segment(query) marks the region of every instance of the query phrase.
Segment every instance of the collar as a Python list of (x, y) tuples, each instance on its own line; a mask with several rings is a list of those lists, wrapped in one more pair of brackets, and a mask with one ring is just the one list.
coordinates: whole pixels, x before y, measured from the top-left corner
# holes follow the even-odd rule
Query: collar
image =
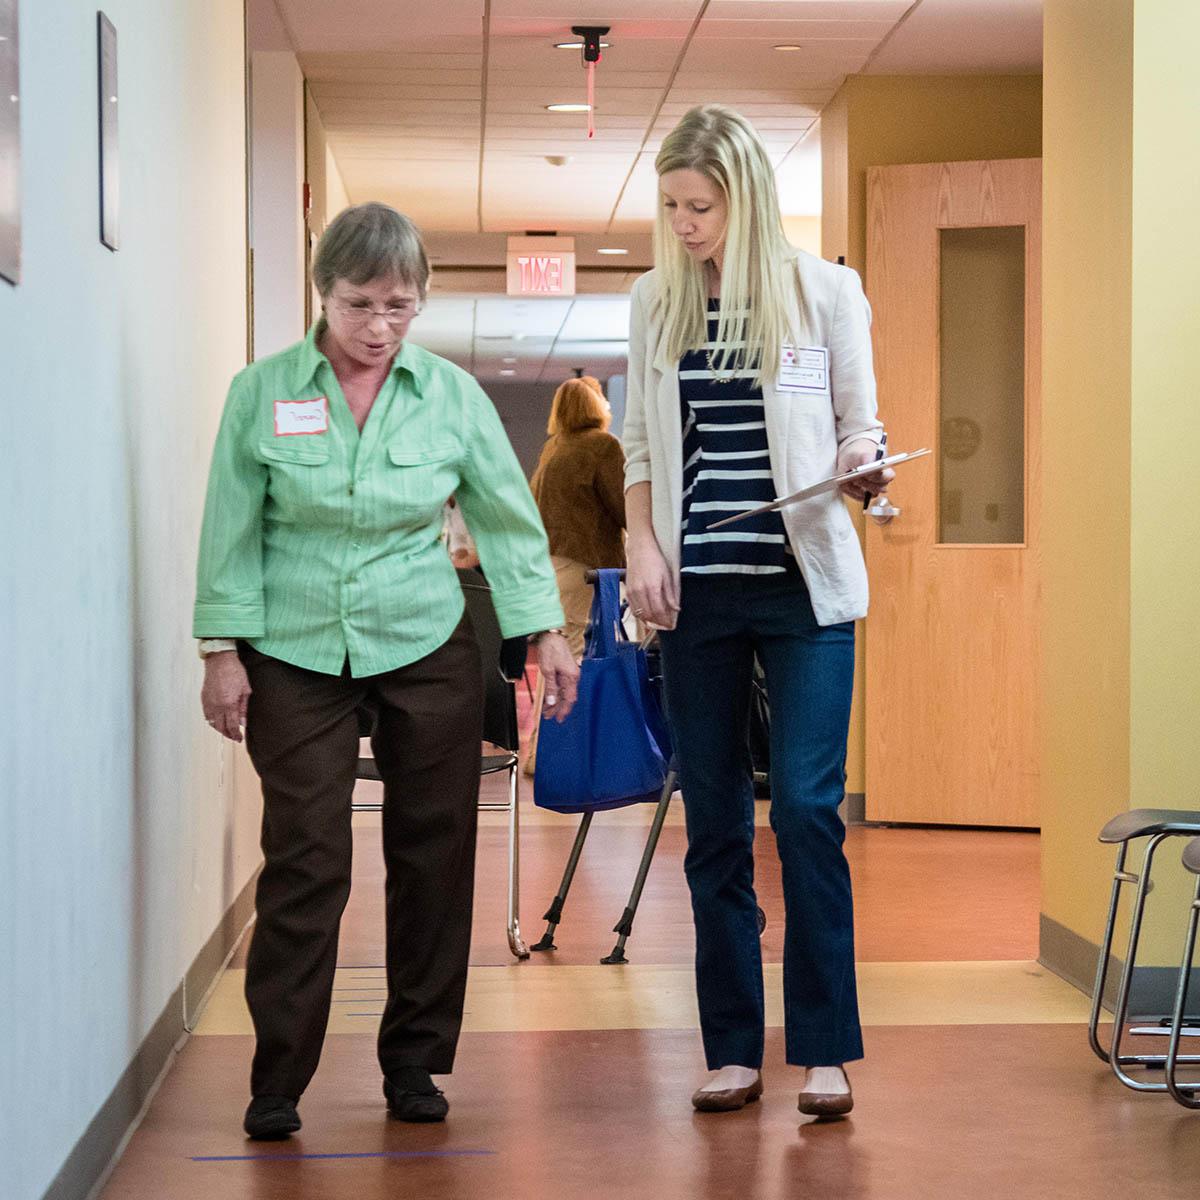
[[(298, 394), (308, 389), (322, 365), (332, 369), (327, 358), (318, 347), (317, 340), (327, 327), (324, 316), (320, 316), (309, 329), (304, 340), (298, 345), (293, 391)], [(404, 341), (393, 360), (390, 372), (404, 371), (409, 375), (419, 395), (427, 379), (427, 365), (420, 349)]]

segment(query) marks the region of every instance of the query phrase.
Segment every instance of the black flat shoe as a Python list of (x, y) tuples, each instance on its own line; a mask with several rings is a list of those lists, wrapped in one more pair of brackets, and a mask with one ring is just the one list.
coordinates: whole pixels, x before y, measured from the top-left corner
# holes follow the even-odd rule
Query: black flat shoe
[(253, 1140), (280, 1140), (300, 1130), (302, 1123), (297, 1111), (297, 1102), (288, 1097), (264, 1095), (254, 1097), (246, 1110), (243, 1127), (247, 1135)]
[(383, 1079), (383, 1090), (390, 1115), (394, 1118), (402, 1121), (419, 1123), (444, 1121), (449, 1105), (442, 1091), (434, 1085), (429, 1073), (420, 1068), (409, 1067), (394, 1071)]

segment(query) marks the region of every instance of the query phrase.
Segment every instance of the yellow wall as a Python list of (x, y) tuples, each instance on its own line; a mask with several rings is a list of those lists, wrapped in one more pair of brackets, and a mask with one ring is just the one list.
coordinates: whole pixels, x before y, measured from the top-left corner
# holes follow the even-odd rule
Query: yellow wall
[[(848, 264), (865, 275), (866, 173), (868, 166), (997, 158), (1040, 157), (1042, 150), (1042, 81), (1040, 76), (851, 76), (821, 113), (823, 196), (821, 254), (829, 260), (843, 255)], [(865, 757), (864, 669), (868, 623), (859, 625), (856, 683), (847, 756), (847, 790), (864, 791)], [(852, 510), (861, 535), (863, 515), (856, 506)]]
[(1045, 104), (1043, 304), (1043, 572), (1042, 791), (1043, 913), (1095, 943), (1102, 932), (1103, 897), (1094, 885), (1111, 866), (1112, 852), (1098, 848), (1094, 835), (1109, 816), (1129, 805), (1129, 629), (1131, 194), (1132, 0), (1046, 0), (1044, 32)]
[[(1106, 818), (1129, 806), (1199, 808), (1194, 741), (1200, 705), (1200, 623), (1196, 621), (1200, 555), (1186, 465), (1200, 390), (1200, 345), (1194, 332), (1200, 297), (1195, 214), (1200, 208), (1194, 121), (1200, 97), (1191, 51), (1200, 35), (1200, 8), (1161, 0), (1046, 0), (1046, 106), (1045, 611), (1043, 912), (1092, 943), (1099, 940), (1112, 854), (1095, 846), (1095, 833)], [(1146, 961), (1178, 963), (1188, 887), (1174, 845), (1163, 852), (1146, 932)], [(1077, 461), (1082, 448), (1094, 458), (1090, 465)]]
[[(1040, 76), (851, 76), (822, 114), (822, 145), (826, 227), (822, 250), (827, 259), (845, 255), (847, 263), (861, 272), (865, 265), (866, 170), (869, 166), (998, 158), (1040, 157), (1042, 140), (1042, 81)], [(847, 219), (843, 225), (830, 213), (839, 191), (844, 191)], [(844, 137), (844, 153), (837, 143)], [(844, 170), (844, 181), (834, 176)]]

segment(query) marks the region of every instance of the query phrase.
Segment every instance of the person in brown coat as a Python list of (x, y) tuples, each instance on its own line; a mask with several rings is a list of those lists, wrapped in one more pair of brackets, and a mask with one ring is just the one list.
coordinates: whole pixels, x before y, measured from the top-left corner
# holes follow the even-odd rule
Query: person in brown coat
[[(619, 440), (608, 432), (612, 411), (597, 382), (576, 377), (561, 384), (555, 394), (547, 427), (548, 437), (530, 484), (549, 539), (551, 558), (566, 619), (564, 634), (577, 660), (582, 655), (593, 590), (584, 577), (588, 569), (625, 567), (624, 451)], [(534, 772), (536, 728), (525, 770), (531, 776)]]

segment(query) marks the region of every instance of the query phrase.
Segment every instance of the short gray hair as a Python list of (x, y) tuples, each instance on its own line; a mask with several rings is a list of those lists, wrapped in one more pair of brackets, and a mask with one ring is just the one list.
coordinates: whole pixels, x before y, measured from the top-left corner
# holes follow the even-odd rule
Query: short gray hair
[(341, 278), (354, 285), (361, 285), (382, 278), (396, 278), (416, 289), (421, 303), (425, 302), (430, 272), (429, 263), (419, 230), (409, 217), (384, 204), (372, 202), (344, 209), (325, 230), (320, 239), (313, 260), (312, 273), (314, 285), (322, 297), (328, 296), (337, 280)]

